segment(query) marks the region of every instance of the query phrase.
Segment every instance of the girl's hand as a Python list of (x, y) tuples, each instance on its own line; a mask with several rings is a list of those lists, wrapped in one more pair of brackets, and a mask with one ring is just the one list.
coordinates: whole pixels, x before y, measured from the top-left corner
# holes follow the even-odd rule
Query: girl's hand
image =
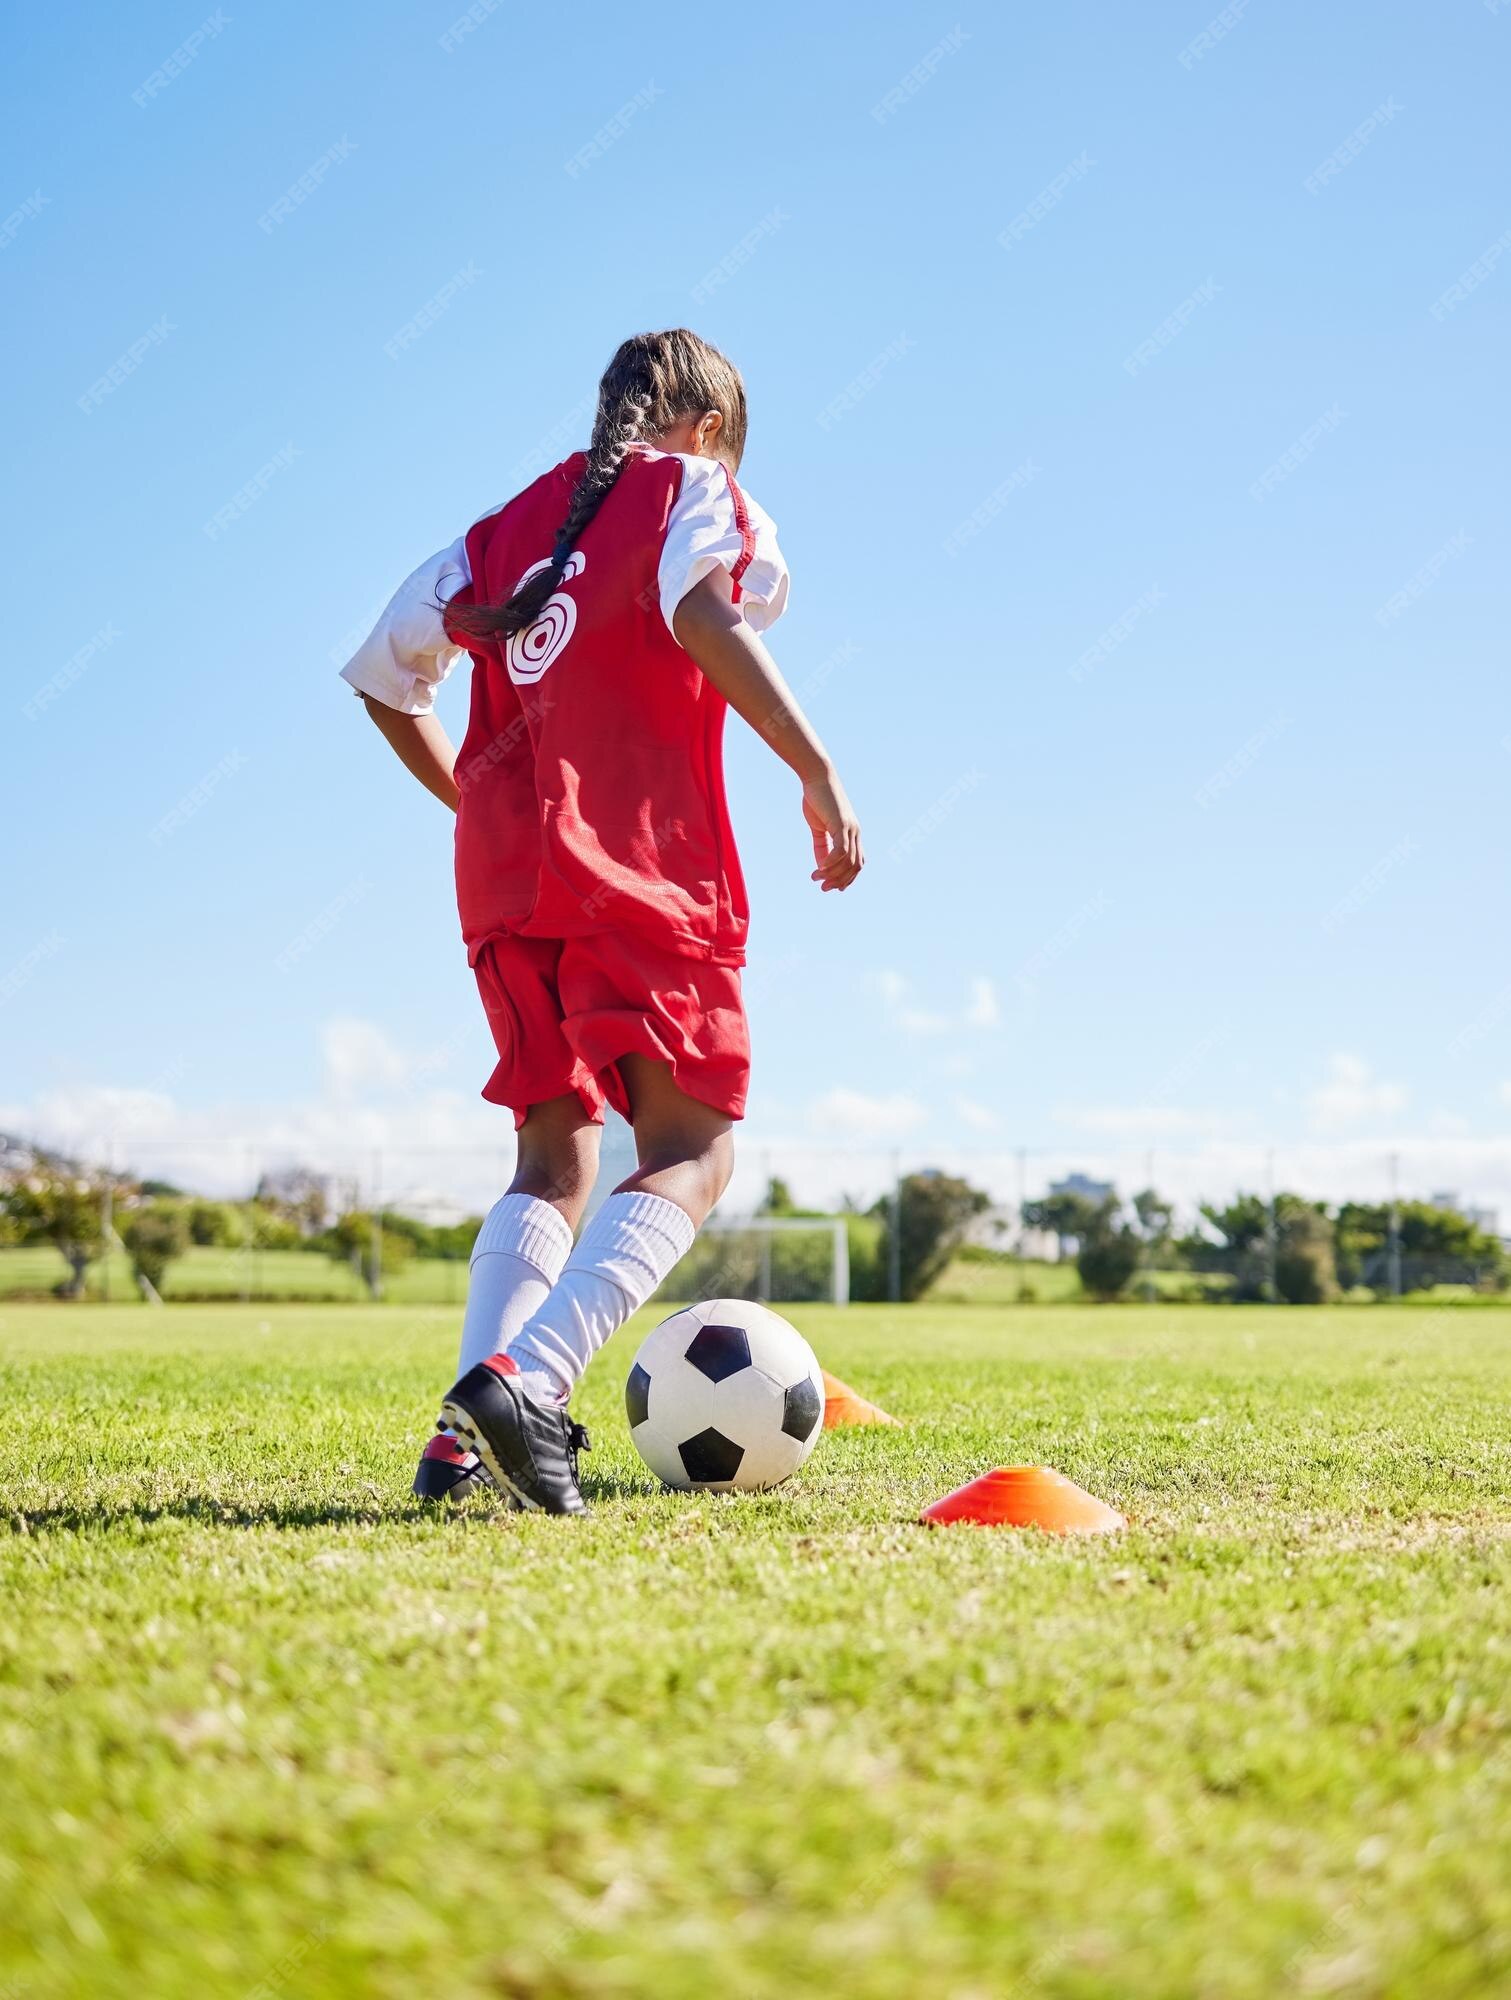
[(813, 838), (815, 866), (811, 879), (820, 883), (823, 891), (844, 891), (856, 878), (865, 864), (858, 822), (837, 775), (831, 772), (808, 780), (803, 787), (803, 811)]

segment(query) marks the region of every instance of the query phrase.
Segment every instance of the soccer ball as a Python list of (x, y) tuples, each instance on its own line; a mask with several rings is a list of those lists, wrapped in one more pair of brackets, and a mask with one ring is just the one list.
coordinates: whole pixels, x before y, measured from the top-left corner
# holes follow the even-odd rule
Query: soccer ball
[(671, 1315), (652, 1331), (641, 1346), (626, 1385), (626, 1407), (633, 1442), (646, 1464), (669, 1488), (755, 1491), (782, 1483), (806, 1460), (821, 1432), (824, 1408), (823, 1379), (812, 1349), (792, 1325), (760, 1304), (723, 1298), (697, 1304)]

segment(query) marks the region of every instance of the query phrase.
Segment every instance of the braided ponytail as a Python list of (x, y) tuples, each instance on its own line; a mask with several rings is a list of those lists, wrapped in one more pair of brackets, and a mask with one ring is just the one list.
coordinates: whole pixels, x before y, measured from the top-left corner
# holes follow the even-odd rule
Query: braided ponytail
[(618, 348), (600, 383), (597, 410), (584, 468), (578, 479), (548, 562), (534, 571), (508, 601), (500, 605), (448, 605), (445, 622), (464, 639), (499, 639), (530, 628), (561, 584), (573, 549), (609, 493), (635, 445), (661, 435), (685, 419), (716, 409), (724, 416), (721, 445), (738, 463), (746, 435), (746, 401), (740, 374), (723, 355), (686, 329), (634, 336)]

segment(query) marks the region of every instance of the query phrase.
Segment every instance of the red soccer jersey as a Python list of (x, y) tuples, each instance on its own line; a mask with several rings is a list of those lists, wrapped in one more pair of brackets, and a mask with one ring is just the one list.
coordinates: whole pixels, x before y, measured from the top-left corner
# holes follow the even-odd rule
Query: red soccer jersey
[(442, 630), (434, 601), (502, 603), (548, 558), (586, 457), (574, 453), (411, 577), (344, 674), (358, 688), (411, 713), (429, 708), (439, 654), (464, 643), (473, 660), (470, 722), (455, 769), (462, 797), (454, 842), (458, 903), (470, 961), (490, 939), (512, 935), (563, 939), (617, 931), (638, 932), (662, 949), (733, 966), (743, 962), (748, 924), (746, 892), (727, 808), (722, 762), (725, 703), (673, 637), (669, 621), (684, 590), (716, 564), (726, 567), (754, 625), (770, 623), (785, 602), (786, 578), (772, 527), (719, 463), (641, 449), (634, 450), (572, 554), (566, 576), (531, 629), (504, 642), (472, 641)]

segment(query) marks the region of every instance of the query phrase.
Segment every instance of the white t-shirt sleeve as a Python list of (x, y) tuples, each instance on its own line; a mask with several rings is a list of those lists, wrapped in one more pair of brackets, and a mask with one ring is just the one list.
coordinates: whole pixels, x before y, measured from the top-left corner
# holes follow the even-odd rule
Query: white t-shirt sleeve
[(680, 453), (684, 469), (681, 491), (669, 518), (659, 566), (660, 605), (670, 630), (677, 606), (690, 589), (715, 567), (723, 567), (737, 580), (744, 619), (754, 630), (763, 631), (781, 615), (788, 598), (788, 574), (772, 519), (740, 489), (739, 496), (722, 462)]
[(472, 580), (463, 537), (422, 564), (402, 583), (369, 635), (340, 673), (353, 688), (405, 714), (424, 714), (433, 710), (436, 688), (449, 674), (462, 652), (445, 633), (440, 608)]

